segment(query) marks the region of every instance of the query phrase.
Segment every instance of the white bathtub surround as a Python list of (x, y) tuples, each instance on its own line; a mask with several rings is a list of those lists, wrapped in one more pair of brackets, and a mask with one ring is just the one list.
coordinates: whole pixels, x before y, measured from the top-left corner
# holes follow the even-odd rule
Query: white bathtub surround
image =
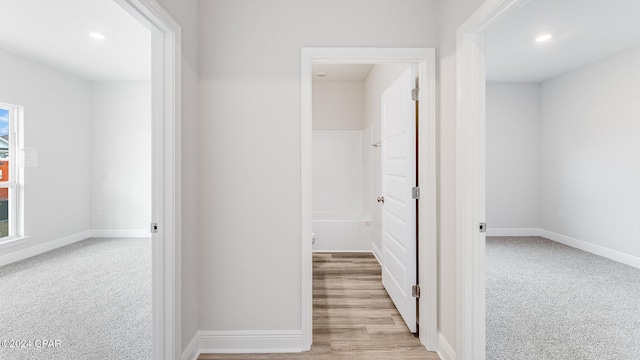
[(314, 220), (320, 213), (325, 219), (332, 214), (343, 220), (346, 216), (352, 219), (362, 217), (363, 209), (363, 177), (362, 146), (363, 132), (359, 130), (315, 130), (313, 134), (313, 208)]
[(408, 64), (376, 64), (371, 69), (366, 79), (360, 82), (313, 83), (313, 230), (316, 234), (317, 241), (313, 247), (314, 251), (373, 251), (380, 259), (381, 237), (381, 206), (375, 199), (382, 194), (380, 165), (382, 149), (371, 145), (381, 141), (381, 95), (407, 68)]
[(316, 238), (316, 242), (313, 246), (313, 252), (372, 252), (371, 244), (373, 227), (371, 225), (371, 220), (361, 219), (313, 219), (312, 224)]
[(314, 251), (371, 251), (371, 221), (364, 213), (365, 192), (364, 179), (365, 167), (363, 163), (363, 130), (313, 130), (313, 231), (316, 235), (316, 242), (313, 246)]

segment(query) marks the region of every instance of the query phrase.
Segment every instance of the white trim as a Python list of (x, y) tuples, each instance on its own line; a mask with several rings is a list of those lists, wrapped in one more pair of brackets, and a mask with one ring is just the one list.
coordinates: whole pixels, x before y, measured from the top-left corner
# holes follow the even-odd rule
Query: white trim
[(25, 181), (24, 172), (25, 163), (24, 158), (24, 106), (6, 103), (1, 102), (0, 106), (9, 112), (9, 139), (8, 143), (9, 159), (9, 177), (2, 185), (3, 188), (7, 188), (9, 193), (8, 204), (8, 219), (9, 233), (7, 237), (14, 239), (24, 237), (24, 185)]
[(132, 229), (128, 230), (90, 230), (91, 238), (150, 238), (151, 234), (149, 230), (145, 229), (146, 230), (139, 230), (141, 229), (135, 230)]
[(419, 84), (421, 91), (419, 97), (419, 107), (418, 150), (419, 158), (418, 171), (419, 187), (424, 195), (418, 201), (419, 212), (418, 217), (418, 252), (419, 266), (418, 271), (420, 287), (431, 295), (419, 297), (419, 321), (422, 330), (419, 336), (421, 342), (428, 350), (435, 351), (439, 350), (438, 331), (438, 209), (438, 142), (436, 76), (435, 49), (430, 49), (426, 57), (426, 61), (422, 61), (418, 64)]
[(227, 331), (206, 331), (200, 330), (194, 336), (182, 353), (180, 359), (185, 360), (197, 360), (200, 354), (205, 353), (219, 354), (224, 353), (297, 353), (301, 352), (302, 336), (300, 330), (281, 330)]
[(478, 231), (479, 222), (485, 222), (485, 168), (485, 87), (484, 32), (490, 25), (507, 16), (528, 2), (530, 0), (488, 0), (457, 29), (456, 74), (456, 283), (457, 288), (456, 293), (456, 355), (459, 360), (484, 360), (486, 356), (485, 333), (485, 234)]
[(640, 258), (601, 246), (590, 243), (563, 235), (546, 230), (541, 230), (541, 236), (550, 240), (575, 248), (622, 263), (640, 269)]
[(382, 253), (378, 246), (374, 243), (372, 243), (372, 252), (375, 257), (381, 266), (382, 266)]
[(455, 352), (444, 336), (440, 333), (438, 337), (439, 339), (439, 349), (437, 352), (438, 356), (443, 360), (456, 360), (456, 356)]
[(160, 224), (159, 232), (152, 235), (152, 320), (153, 334), (152, 359), (180, 359), (181, 351), (181, 215), (181, 101), (182, 92), (181, 75), (181, 26), (154, 0), (114, 0), (142, 24), (148, 27), (152, 33), (152, 90), (152, 221)]
[(54, 240), (41, 244), (0, 256), (0, 266), (2, 266), (25, 259), (42, 254), (46, 252), (90, 238), (90, 231), (85, 231), (78, 233)]
[(181, 360), (197, 360), (200, 354), (200, 331), (197, 331), (193, 338), (185, 348), (182, 353)]
[(486, 236), (501, 237), (533, 236), (541, 236), (541, 228), (497, 228), (493, 229), (489, 228), (491, 229), (487, 229)]
[(301, 314), (302, 344), (303, 351), (310, 349), (312, 341), (312, 249), (308, 237), (311, 232), (312, 212), (311, 184), (312, 164), (312, 113), (311, 109), (312, 101), (312, 64), (357, 64), (410, 63), (419, 65), (420, 87), (426, 90), (419, 104), (420, 130), (420, 182), (423, 186), (423, 200), (420, 201), (421, 215), (419, 220), (421, 232), (419, 237), (420, 247), (419, 276), (424, 295), (419, 302), (421, 310), (419, 314), (421, 327), (420, 340), (430, 350), (436, 350), (438, 346), (437, 329), (438, 318), (437, 309), (438, 290), (437, 285), (437, 220), (436, 216), (437, 202), (437, 153), (435, 71), (435, 49), (417, 48), (303, 48), (301, 50), (301, 237)]
[(17, 237), (12, 237), (0, 242), (0, 249), (7, 248), (15, 246), (26, 243), (29, 236), (21, 236)]
[(292, 353), (301, 352), (301, 330), (256, 330), (254, 331), (199, 331), (200, 343), (199, 349), (200, 353)]
[(370, 250), (328, 250), (322, 249), (324, 250), (312, 250), (313, 253), (374, 253)]
[(301, 113), (301, 240), (301, 339), (302, 351), (311, 350), (313, 333), (312, 324), (313, 309), (312, 280), (313, 276), (312, 263), (312, 242), (308, 241), (308, 237), (312, 230), (312, 123), (312, 110), (311, 106), (312, 90), (312, 56), (307, 49), (301, 48), (301, 100), (302, 104)]

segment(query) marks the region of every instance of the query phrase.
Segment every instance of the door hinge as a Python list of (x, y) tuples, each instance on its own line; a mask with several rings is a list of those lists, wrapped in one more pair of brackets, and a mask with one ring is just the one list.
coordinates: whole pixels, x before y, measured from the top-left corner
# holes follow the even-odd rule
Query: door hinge
[(150, 225), (150, 229), (151, 233), (158, 233), (158, 227), (159, 229), (158, 223), (151, 223)]
[(413, 101), (419, 101), (420, 89), (418, 88), (413, 88), (411, 92), (411, 96)]
[(486, 233), (486, 224), (485, 222), (481, 222), (480, 224), (479, 222), (479, 232), (482, 233)]
[(420, 288), (419, 284), (417, 284), (412, 286), (412, 297), (419, 299), (420, 297)]
[(420, 188), (418, 187), (413, 187), (412, 190), (412, 199), (414, 199), (416, 200), (420, 199)]

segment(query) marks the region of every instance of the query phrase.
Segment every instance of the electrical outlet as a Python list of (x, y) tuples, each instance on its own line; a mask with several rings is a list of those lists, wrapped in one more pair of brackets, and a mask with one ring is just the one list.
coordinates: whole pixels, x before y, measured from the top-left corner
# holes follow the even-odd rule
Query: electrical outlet
[(102, 216), (103, 210), (102, 208), (96, 208), (95, 211), (96, 216)]
[(556, 210), (555, 213), (555, 219), (558, 220), (562, 219), (562, 212), (560, 210)]

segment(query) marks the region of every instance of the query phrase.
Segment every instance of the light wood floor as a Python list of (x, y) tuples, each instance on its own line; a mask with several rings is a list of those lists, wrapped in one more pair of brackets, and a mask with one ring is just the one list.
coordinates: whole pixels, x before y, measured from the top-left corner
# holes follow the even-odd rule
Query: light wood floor
[(416, 359), (434, 360), (439, 359), (436, 353), (428, 352), (414, 335), (410, 333), (383, 287), (381, 283), (381, 268), (371, 253), (314, 253), (313, 262), (313, 324), (314, 328), (312, 349), (308, 352), (291, 354), (201, 354), (198, 360), (222, 359), (227, 360), (306, 359), (393, 360)]

